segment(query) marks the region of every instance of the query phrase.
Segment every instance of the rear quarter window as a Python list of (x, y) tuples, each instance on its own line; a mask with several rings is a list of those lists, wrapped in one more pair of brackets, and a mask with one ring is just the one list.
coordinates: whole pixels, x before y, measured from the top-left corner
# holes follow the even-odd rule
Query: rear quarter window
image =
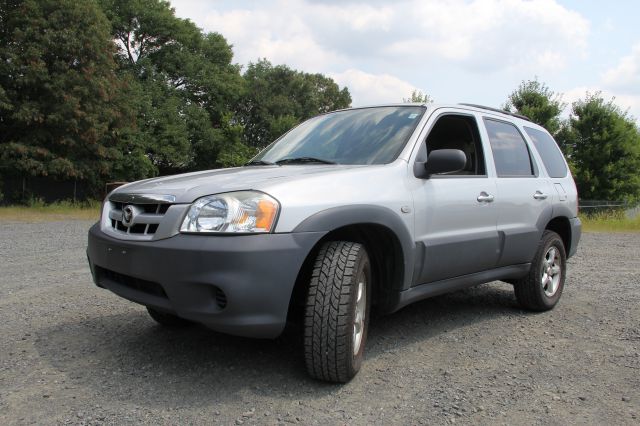
[(524, 128), (527, 134), (530, 138), (541, 157), (545, 167), (550, 177), (555, 178), (561, 178), (567, 176), (567, 167), (562, 154), (555, 140), (546, 132), (525, 126)]

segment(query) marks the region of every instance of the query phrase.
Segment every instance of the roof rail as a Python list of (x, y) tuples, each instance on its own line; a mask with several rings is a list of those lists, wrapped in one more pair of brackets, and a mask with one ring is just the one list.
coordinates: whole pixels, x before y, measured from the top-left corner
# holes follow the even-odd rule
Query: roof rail
[(520, 114), (514, 113), (496, 108), (480, 105), (476, 104), (464, 103), (459, 103), (459, 105), (468, 106), (491, 111), (513, 116), (531, 122), (531, 119), (528, 117)]

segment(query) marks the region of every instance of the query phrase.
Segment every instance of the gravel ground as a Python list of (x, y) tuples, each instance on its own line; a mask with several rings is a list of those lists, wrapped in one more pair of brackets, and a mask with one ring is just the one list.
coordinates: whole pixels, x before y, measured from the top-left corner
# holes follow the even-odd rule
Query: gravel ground
[(364, 366), (357, 377), (345, 386), (326, 384), (307, 379), (299, 341), (292, 332), (274, 340), (253, 340), (222, 335), (197, 326), (178, 331), (164, 329), (154, 323), (143, 308), (93, 286), (85, 257), (87, 222), (0, 223), (0, 424), (211, 424), (450, 424), (640, 424), (640, 234), (585, 234), (577, 255), (570, 260), (568, 281), (561, 302), (551, 313), (533, 314), (518, 309), (510, 286), (497, 282), (417, 303), (395, 314), (372, 321)]

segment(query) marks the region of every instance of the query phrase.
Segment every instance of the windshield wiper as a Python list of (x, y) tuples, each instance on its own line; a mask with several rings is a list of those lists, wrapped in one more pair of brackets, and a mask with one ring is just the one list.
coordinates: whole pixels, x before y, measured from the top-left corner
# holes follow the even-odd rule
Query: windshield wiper
[(276, 165), (276, 163), (271, 162), (263, 160), (254, 160), (244, 164), (244, 166), (250, 166), (259, 165), (257, 166), (266, 165)]
[(293, 158), (285, 158), (277, 161), (274, 163), (279, 165), (284, 164), (304, 164), (308, 163), (325, 164), (338, 164), (335, 162), (331, 161), (317, 158), (313, 157), (297, 157)]

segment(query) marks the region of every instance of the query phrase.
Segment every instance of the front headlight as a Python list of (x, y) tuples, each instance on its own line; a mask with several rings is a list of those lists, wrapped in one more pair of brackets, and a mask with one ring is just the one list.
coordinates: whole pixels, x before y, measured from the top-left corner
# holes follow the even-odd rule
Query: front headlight
[(279, 204), (275, 199), (264, 193), (255, 191), (239, 191), (202, 197), (194, 202), (190, 207), (180, 228), (180, 232), (229, 233), (267, 233), (273, 229), (279, 208)]

